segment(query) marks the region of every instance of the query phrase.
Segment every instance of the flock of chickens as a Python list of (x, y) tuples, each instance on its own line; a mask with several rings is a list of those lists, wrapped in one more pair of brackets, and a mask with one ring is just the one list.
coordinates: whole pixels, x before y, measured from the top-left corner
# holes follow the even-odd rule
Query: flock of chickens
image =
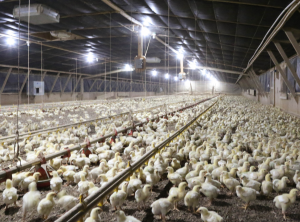
[[(51, 107), (27, 110), (23, 110), (18, 113), (19, 117), (19, 128), (18, 130), (20, 134), (41, 129), (45, 129), (51, 127), (55, 127), (62, 124), (79, 123), (95, 118), (99, 118), (118, 114), (121, 112), (136, 111), (141, 109), (145, 109), (166, 103), (165, 99), (161, 98), (152, 98), (141, 101), (141, 99), (123, 100), (121, 99), (98, 103), (93, 104), (89, 103), (73, 106)], [(7, 111), (0, 113), (0, 138), (3, 136), (10, 136), (15, 135), (16, 129), (17, 128), (16, 119), (17, 114), (16, 110)], [(179, 102), (191, 100), (193, 98), (185, 98), (182, 96), (177, 96), (175, 97), (171, 96), (170, 101), (179, 103)]]
[[(300, 156), (298, 151), (300, 144), (299, 119), (293, 117), (274, 108), (257, 104), (242, 97), (232, 96), (227, 96), (221, 98), (211, 110), (204, 115), (193, 125), (152, 158), (126, 181), (119, 185), (118, 189), (111, 193), (103, 202), (116, 210), (117, 222), (136, 222), (141, 221), (123, 212), (122, 207), (129, 196), (133, 196), (140, 209), (150, 207), (145, 204), (150, 197), (154, 186), (161, 180), (167, 179), (174, 185), (168, 192), (168, 197), (155, 200), (150, 206), (153, 214), (158, 215), (165, 221), (167, 213), (172, 210), (178, 210), (178, 204), (183, 202), (186, 207), (195, 214), (200, 213), (203, 222), (218, 222), (223, 220), (222, 215), (208, 209), (218, 197), (221, 189), (227, 189), (229, 197), (235, 195), (246, 205), (242, 206), (246, 211), (251, 202), (255, 201), (258, 195), (268, 197), (273, 193), (277, 194), (273, 201), (275, 206), (280, 209), (285, 220), (287, 209), (296, 202), (297, 193), (300, 188)], [(3, 193), (3, 200), (7, 207), (11, 204), (17, 205), (18, 192), (26, 192), (22, 199), (23, 221), (28, 213), (34, 211), (46, 219), (55, 205), (67, 211), (78, 203), (78, 196), (74, 196), (67, 193), (63, 186), (74, 186), (82, 198), (91, 195), (114, 178), (118, 174), (127, 167), (127, 160), (132, 163), (166, 139), (174, 132), (174, 125), (176, 130), (187, 124), (189, 120), (201, 112), (215, 101), (214, 99), (182, 112), (176, 112), (174, 116), (169, 115), (167, 119), (160, 119), (158, 123), (150, 121), (142, 127), (137, 128), (132, 136), (119, 135), (115, 142), (111, 143), (106, 142), (97, 144), (89, 149), (93, 151), (88, 157), (83, 154), (73, 152), (69, 159), (54, 158), (49, 163), (54, 169), (50, 183), (51, 190), (43, 200), (40, 191), (36, 190), (39, 179), (39, 173), (22, 172), (14, 175), (12, 180), (6, 180), (6, 187)], [(85, 222), (96, 222), (101, 221), (102, 208), (96, 207), (86, 214)], [(121, 118), (119, 122), (110, 123), (110, 127), (98, 128), (96, 132), (106, 133), (125, 122)], [(207, 206), (198, 206), (201, 198), (205, 198), (209, 201)], [(147, 118), (146, 112), (139, 118)]]
[[(189, 116), (185, 114), (180, 122), (178, 116), (170, 117), (169, 121), (163, 120), (157, 123), (153, 122), (148, 123), (149, 134), (143, 129), (138, 127), (136, 128), (140, 133), (134, 131), (133, 136), (126, 137), (121, 135), (111, 144), (107, 142), (94, 144), (95, 146), (88, 148), (93, 152), (88, 157), (78, 152), (72, 152), (71, 156), (68, 160), (59, 158), (51, 159), (48, 164), (54, 169), (50, 183), (50, 187), (53, 192), (48, 193), (46, 197), (41, 200), (41, 192), (37, 190), (37, 182), (39, 181), (40, 173), (24, 172), (13, 174), (12, 180), (6, 180), (6, 188), (3, 192), (3, 200), (7, 208), (9, 204), (17, 204), (18, 193), (28, 191), (23, 197), (22, 201), (23, 215), (23, 220), (25, 220), (28, 211), (37, 211), (43, 218), (47, 218), (55, 204), (59, 205), (66, 211), (70, 209), (78, 202), (78, 198), (67, 194), (65, 190), (62, 190), (63, 182), (62, 177), (66, 181), (65, 185), (76, 185), (79, 193), (85, 196), (91, 194), (98, 189), (99, 185), (102, 185), (125, 168), (127, 164), (120, 155), (120, 151), (124, 151), (124, 157), (128, 158), (133, 162), (140, 158), (145, 152), (153, 147), (168, 136), (167, 129), (167, 124), (177, 122), (177, 129), (186, 123)], [(60, 151), (67, 147), (71, 148), (74, 144), (78, 144), (81, 139), (88, 136), (91, 131), (91, 126), (80, 125), (82, 126), (75, 128), (70, 128), (62, 133), (58, 132), (54, 132), (48, 135), (34, 136), (29, 140), (25, 140), (19, 143), (21, 150), (25, 152), (23, 156), (18, 163), (22, 165), (29, 161), (35, 160), (40, 154), (47, 155)], [(121, 116), (112, 120), (108, 119), (94, 124), (94, 128), (95, 134), (91, 136), (96, 138), (113, 132), (131, 125), (131, 121), (146, 121), (147, 118), (152, 119), (154, 116), (163, 114), (166, 110), (160, 108), (156, 108), (150, 112), (134, 113), (131, 120), (126, 116)], [(9, 162), (13, 157), (13, 144), (9, 145), (5, 143), (0, 146), (0, 151), (3, 156), (1, 160), (2, 164)], [(168, 110), (178, 109), (183, 104), (167, 105)], [(140, 144), (147, 144), (149, 147), (138, 149)], [(92, 168), (95, 163), (100, 164), (99, 167)], [(53, 199), (56, 196), (57, 201)]]

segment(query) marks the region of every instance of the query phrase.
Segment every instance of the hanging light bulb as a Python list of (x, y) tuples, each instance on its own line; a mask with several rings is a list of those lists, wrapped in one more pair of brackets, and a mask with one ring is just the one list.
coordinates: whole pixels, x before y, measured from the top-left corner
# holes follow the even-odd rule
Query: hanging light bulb
[(133, 70), (131, 66), (129, 64), (125, 64), (124, 69), (126, 71), (132, 71)]
[(169, 74), (167, 74), (169, 73), (165, 74), (165, 78), (168, 79), (169, 78)]
[(196, 61), (194, 60), (191, 62), (189, 62), (189, 67), (193, 70), (195, 70), (197, 68)]
[(143, 36), (147, 36), (150, 35), (150, 32), (148, 28), (144, 27), (143, 26), (141, 31)]
[(178, 59), (182, 59), (183, 58), (183, 54), (179, 52), (178, 54), (177, 52), (177, 57)]
[(8, 38), (7, 37), (6, 42), (9, 46), (11, 46), (15, 45), (15, 40), (12, 38)]
[(157, 75), (157, 71), (155, 70), (153, 70), (152, 73), (153, 76), (156, 76)]
[(175, 75), (174, 80), (177, 81), (178, 79), (177, 75), (176, 77)]
[(89, 52), (86, 59), (88, 60), (86, 61), (90, 63), (91, 62), (93, 62), (94, 58), (93, 54), (90, 52)]

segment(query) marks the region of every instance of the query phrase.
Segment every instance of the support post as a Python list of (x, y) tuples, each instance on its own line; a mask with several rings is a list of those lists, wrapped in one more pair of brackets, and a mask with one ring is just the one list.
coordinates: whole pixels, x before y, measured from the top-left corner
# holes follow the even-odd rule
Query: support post
[(300, 56), (300, 47), (296, 39), (291, 31), (285, 31), (285, 33), (287, 36), (290, 42), (294, 48), (298, 56)]
[(46, 71), (42, 74), (42, 77), (41, 81), (44, 81), (44, 79), (47, 73), (47, 71)]
[(6, 77), (2, 85), (0, 92), (0, 98), (1, 96), (1, 95), (3, 92), (6, 85), (8, 79), (12, 71), (12, 67), (11, 69), (10, 67), (7, 73)]
[(262, 86), (261, 85), (261, 84), (257, 78), (257, 76), (253, 69), (252, 69), (248, 71), (250, 72), (249, 73), (252, 78), (252, 79), (254, 83), (255, 85), (256, 83), (257, 88), (261, 93), (263, 96), (266, 96), (266, 94)]
[(285, 75), (284, 71), (282, 70), (279, 64), (272, 51), (269, 50), (267, 51), (272, 60), (275, 65), (277, 70), (278, 70), (282, 77), (286, 85), (290, 91), (292, 95), (298, 104), (298, 100), (294, 89), (288, 81), (286, 76)]
[(100, 85), (99, 84), (97, 90), (99, 90), (104, 82), (103, 80)]
[[(297, 74), (295, 69), (292, 65), (289, 60), (280, 43), (276, 42), (274, 42), (275, 45), (277, 49), (281, 55), (291, 72), (293, 76), (299, 87), (300, 87), (300, 80)], [(298, 46), (299, 48), (299, 45)]]
[(60, 75), (60, 73), (57, 73), (56, 77), (50, 91), (49, 90), (48, 97), (49, 97), (52, 92), (57, 81)]
[(61, 92), (61, 96), (63, 94), (67, 86), (67, 85), (69, 82), (71, 78), (71, 74), (70, 74)]
[[(19, 96), (21, 96), (21, 94), (27, 81), (28, 77), (28, 75), (26, 75), (24, 80), (22, 84), (19, 92)], [(31, 72), (31, 70), (29, 70), (29, 75)]]
[(71, 94), (72, 96), (75, 91), (77, 87), (79, 82), (80, 82), (82, 76), (80, 75), (77, 81), (76, 82), (74, 89), (73, 89)]
[(96, 78), (90, 87), (89, 92), (90, 92), (97, 80)]

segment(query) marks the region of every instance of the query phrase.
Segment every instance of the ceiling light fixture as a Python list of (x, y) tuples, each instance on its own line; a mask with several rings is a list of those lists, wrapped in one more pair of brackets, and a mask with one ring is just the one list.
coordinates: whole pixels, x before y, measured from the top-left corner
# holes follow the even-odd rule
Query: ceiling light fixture
[(93, 62), (95, 58), (94, 57), (92, 53), (90, 52), (89, 52), (86, 59), (88, 60), (86, 61), (90, 63)]
[(129, 64), (125, 64), (124, 69), (126, 71), (132, 71), (133, 70), (131, 66)]
[(148, 28), (144, 27), (142, 27), (141, 31), (143, 36), (147, 36), (150, 35), (150, 32)]
[(183, 54), (179, 53), (177, 53), (177, 57), (178, 59), (182, 59), (183, 58)]
[(168, 79), (169, 78), (169, 74), (167, 74), (169, 73), (165, 74), (165, 78)]
[(193, 70), (195, 70), (197, 67), (196, 61), (194, 60), (191, 62), (189, 62), (189, 67)]
[(153, 76), (156, 76), (157, 75), (157, 71), (155, 70), (153, 70), (152, 73)]
[(12, 38), (8, 38), (7, 37), (6, 42), (9, 46), (11, 46), (15, 45), (15, 40)]

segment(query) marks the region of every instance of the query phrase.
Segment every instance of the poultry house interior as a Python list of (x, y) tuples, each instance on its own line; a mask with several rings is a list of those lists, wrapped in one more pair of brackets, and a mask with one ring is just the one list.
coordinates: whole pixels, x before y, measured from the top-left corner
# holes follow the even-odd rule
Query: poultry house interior
[(196, 222), (249, 222), (300, 221), (300, 104), (299, 100), (300, 90), (300, 0), (261, 0), (79, 0), (2, 0), (0, 6), (0, 221), (39, 222), (106, 222), (110, 221), (125, 222)]

